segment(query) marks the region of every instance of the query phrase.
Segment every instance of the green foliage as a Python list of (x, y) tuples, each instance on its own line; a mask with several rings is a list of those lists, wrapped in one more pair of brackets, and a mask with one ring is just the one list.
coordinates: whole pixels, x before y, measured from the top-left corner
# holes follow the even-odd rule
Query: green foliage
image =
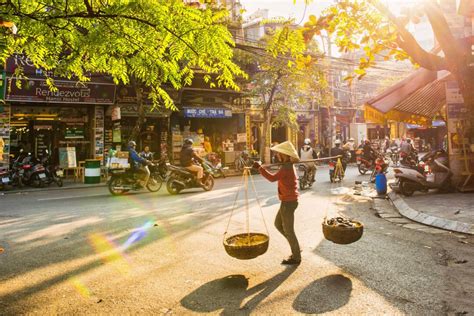
[(25, 53), (37, 67), (47, 70), (54, 70), (55, 75), (86, 81), (90, 80), (88, 73), (99, 73), (111, 75), (116, 83), (128, 84), (133, 76), (138, 83), (153, 88), (150, 96), (155, 104), (173, 108), (173, 101), (162, 87), (164, 83), (177, 89), (190, 84), (197, 68), (212, 75), (208, 80), (210, 84), (238, 90), (234, 77), (246, 75), (232, 60), (234, 43), (230, 33), (224, 24), (227, 15), (226, 11), (199, 10), (185, 5), (181, 0), (139, 0), (135, 1), (121, 0), (23, 0), (4, 3), (1, 8), (2, 20), (13, 21), (18, 28), (17, 35), (9, 34), (6, 38), (7, 46), (0, 51), (0, 62), (3, 62), (14, 53)]

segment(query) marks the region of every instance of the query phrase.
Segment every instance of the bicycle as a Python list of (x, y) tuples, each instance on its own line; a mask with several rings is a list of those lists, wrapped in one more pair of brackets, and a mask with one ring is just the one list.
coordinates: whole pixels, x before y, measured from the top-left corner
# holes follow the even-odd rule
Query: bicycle
[(331, 183), (338, 182), (342, 181), (345, 175), (344, 170), (342, 163), (341, 158), (338, 158), (336, 163), (332, 162), (334, 161), (329, 162), (330, 171), (329, 169), (330, 176), (330, 179)]

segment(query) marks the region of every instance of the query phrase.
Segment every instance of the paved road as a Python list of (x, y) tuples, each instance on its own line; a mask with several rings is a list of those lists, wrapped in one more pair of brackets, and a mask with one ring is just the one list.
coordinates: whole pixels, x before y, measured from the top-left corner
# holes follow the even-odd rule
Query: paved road
[[(215, 190), (210, 192), (192, 191), (175, 196), (169, 196), (163, 188), (158, 194), (140, 193), (119, 197), (111, 197), (105, 188), (30, 193), (0, 196), (0, 246), (5, 250), (0, 255), (0, 314), (8, 315), (29, 313), (50, 314), (185, 314), (208, 313), (229, 315), (266, 314), (328, 313), (336, 315), (385, 314), (434, 315), (459, 312), (474, 312), (472, 300), (473, 286), (474, 239), (447, 234), (432, 234), (402, 227), (375, 216), (370, 198), (352, 195), (350, 190), (355, 180), (366, 179), (351, 168), (343, 185), (329, 183), (326, 168), (318, 171), (317, 185), (302, 194), (297, 212), (296, 231), (302, 247), (303, 262), (298, 268), (286, 268), (280, 265), (280, 260), (289, 254), (289, 246), (273, 226), (273, 218), (277, 211), (276, 186), (256, 175), (255, 180), (271, 240), (268, 252), (255, 260), (241, 261), (229, 257), (223, 249), (222, 240), (240, 178), (217, 180)], [(366, 228), (362, 239), (350, 245), (336, 245), (324, 239), (320, 226), (324, 215), (346, 214), (364, 222)], [(245, 228), (242, 194), (228, 233), (242, 232)], [(250, 198), (250, 223), (253, 230), (265, 230), (259, 210), (251, 191)]]

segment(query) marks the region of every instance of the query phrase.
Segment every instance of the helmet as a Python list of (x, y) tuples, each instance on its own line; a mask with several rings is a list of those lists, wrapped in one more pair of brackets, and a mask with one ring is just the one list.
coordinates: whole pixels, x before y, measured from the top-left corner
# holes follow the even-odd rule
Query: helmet
[(341, 140), (340, 139), (336, 139), (334, 143), (336, 145), (340, 145), (341, 144)]
[(308, 138), (307, 137), (304, 141), (305, 146), (306, 145), (310, 145), (311, 144), (311, 140)]
[(365, 140), (365, 144), (370, 144), (370, 141), (369, 140)]
[(354, 141), (354, 138), (350, 137), (352, 138), (349, 138), (349, 141), (352, 142)]
[(406, 139), (407, 143), (411, 143), (411, 139), (409, 138)]
[(187, 145), (192, 145), (194, 142), (192, 139), (188, 138), (184, 140), (184, 144)]
[(136, 142), (134, 141), (129, 141), (128, 144), (129, 147), (136, 146)]

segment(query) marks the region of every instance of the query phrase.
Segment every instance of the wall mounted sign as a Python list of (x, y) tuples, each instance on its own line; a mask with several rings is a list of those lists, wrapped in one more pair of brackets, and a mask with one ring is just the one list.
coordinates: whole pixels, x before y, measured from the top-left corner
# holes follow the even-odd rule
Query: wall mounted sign
[(12, 101), (51, 103), (86, 104), (114, 104), (116, 85), (105, 83), (82, 83), (73, 81), (57, 80), (54, 81), (57, 91), (51, 91), (49, 87), (44, 79), (32, 78), (26, 80), (22, 80), (20, 89), (16, 84), (16, 79), (7, 78), (7, 88), (5, 100)]
[(232, 116), (232, 111), (227, 109), (217, 108), (185, 108), (183, 109), (184, 115), (184, 117), (189, 118), (231, 118)]

